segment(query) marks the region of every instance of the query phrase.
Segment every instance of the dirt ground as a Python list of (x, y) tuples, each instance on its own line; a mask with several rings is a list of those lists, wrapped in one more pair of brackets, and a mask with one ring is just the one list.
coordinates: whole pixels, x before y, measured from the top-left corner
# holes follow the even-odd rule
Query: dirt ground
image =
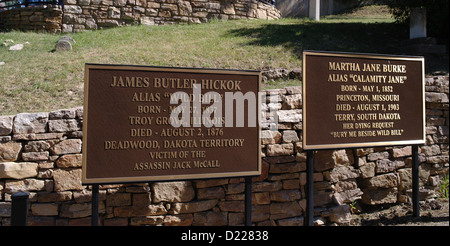
[(413, 212), (412, 205), (410, 204), (383, 205), (358, 208), (363, 212), (359, 213), (356, 213), (352, 215), (356, 226), (449, 226), (449, 198), (438, 198), (433, 200), (421, 201), (420, 204), (420, 217), (414, 217)]

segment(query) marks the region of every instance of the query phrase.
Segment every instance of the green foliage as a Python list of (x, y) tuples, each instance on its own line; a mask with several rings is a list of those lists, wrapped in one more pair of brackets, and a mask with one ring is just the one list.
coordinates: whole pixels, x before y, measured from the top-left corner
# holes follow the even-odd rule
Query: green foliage
[(386, 1), (391, 10), (395, 19), (400, 23), (409, 24), (410, 12), (411, 8), (426, 8), (427, 12), (427, 28), (428, 36), (436, 37), (446, 39), (448, 42), (449, 34), (449, 0), (388, 0)]
[(440, 192), (441, 197), (445, 198), (449, 198), (449, 175), (445, 175), (443, 179), (440, 184), (439, 189), (439, 194)]

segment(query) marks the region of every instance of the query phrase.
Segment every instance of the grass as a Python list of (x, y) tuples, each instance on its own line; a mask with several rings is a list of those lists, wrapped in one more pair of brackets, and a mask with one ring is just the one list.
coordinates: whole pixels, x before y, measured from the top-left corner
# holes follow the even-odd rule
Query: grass
[[(399, 41), (407, 38), (407, 32), (394, 22), (393, 18), (380, 8), (375, 9), (380, 12), (364, 8), (357, 11), (322, 18), (320, 22), (311, 21), (307, 19), (255, 20), (218, 21), (197, 25), (148, 26), (132, 26), (71, 34), (76, 42), (70, 52), (52, 52), (55, 44), (62, 35), (58, 35), (15, 31), (0, 33), (0, 60), (6, 63), (0, 67), (0, 115), (15, 114), (21, 112), (30, 112), (47, 111), (83, 105), (84, 63), (129, 64), (159, 66), (262, 70), (269, 68), (291, 68), (301, 67), (302, 50), (319, 50), (376, 53), (396, 53)], [(1, 45), (6, 39), (12, 39), (16, 43), (30, 42), (20, 51), (8, 51), (8, 48)], [(268, 89), (301, 83), (300, 81), (272, 81), (264, 86)]]
[(449, 175), (445, 175), (441, 182), (439, 186), (439, 192), (441, 197), (444, 198), (449, 198)]

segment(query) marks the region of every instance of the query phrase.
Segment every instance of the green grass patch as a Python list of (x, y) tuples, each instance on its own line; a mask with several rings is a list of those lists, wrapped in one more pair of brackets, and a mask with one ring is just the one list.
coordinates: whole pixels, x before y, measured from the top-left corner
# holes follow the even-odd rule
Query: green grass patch
[[(395, 53), (400, 40), (407, 38), (407, 33), (387, 14), (375, 14), (369, 18), (354, 12), (322, 18), (320, 22), (311, 21), (307, 19), (256, 20), (212, 21), (206, 24), (194, 25), (148, 26), (132, 26), (70, 34), (76, 42), (70, 52), (53, 52), (56, 43), (62, 35), (43, 34), (13, 31), (0, 34), (0, 62), (6, 62), (0, 68), (0, 115), (15, 114), (21, 112), (30, 112), (47, 111), (83, 105), (84, 63), (93, 63), (207, 68), (263, 70), (269, 68), (281, 68), (292, 69), (301, 66), (302, 50), (318, 50), (375, 53)], [(12, 39), (16, 43), (30, 42), (20, 51), (10, 51), (1, 44), (8, 39)], [(277, 88), (301, 83), (295, 81), (271, 81), (263, 88)]]

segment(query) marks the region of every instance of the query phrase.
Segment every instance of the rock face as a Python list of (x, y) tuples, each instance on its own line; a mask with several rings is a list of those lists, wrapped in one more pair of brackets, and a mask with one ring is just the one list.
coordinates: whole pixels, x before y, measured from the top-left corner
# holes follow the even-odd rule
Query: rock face
[[(83, 108), (63, 109), (45, 113), (24, 113), (12, 116), (0, 116), (0, 226), (10, 225), (11, 195), (20, 190), (30, 193), (29, 224), (34, 225), (90, 225), (92, 186), (83, 186), (81, 182), (82, 166), (82, 141)], [(243, 225), (245, 220), (244, 192), (246, 183), (240, 177), (183, 181), (100, 185), (99, 200), (99, 216), (101, 225), (133, 225), (208, 226)], [(398, 146), (394, 147), (360, 148), (351, 150), (323, 150), (315, 152), (314, 175), (314, 195), (315, 225), (351, 225), (350, 207), (356, 202), (371, 205), (399, 203), (406, 203), (410, 200), (412, 183), (411, 170), (411, 146)], [(262, 124), (261, 136), (262, 172), (261, 176), (253, 178), (252, 193), (252, 224), (264, 226), (300, 226), (304, 224), (306, 201), (306, 153), (302, 148), (301, 87), (288, 87), (267, 91), (267, 101), (261, 106), (267, 114), (270, 110), (278, 119), (278, 123)], [(432, 196), (444, 175), (448, 173), (448, 76), (436, 76), (425, 80), (427, 92), (439, 93), (429, 95), (426, 104), (427, 121), (426, 132), (427, 144), (419, 147), (419, 178), (423, 199)], [(188, 5), (184, 11), (190, 11)]]

